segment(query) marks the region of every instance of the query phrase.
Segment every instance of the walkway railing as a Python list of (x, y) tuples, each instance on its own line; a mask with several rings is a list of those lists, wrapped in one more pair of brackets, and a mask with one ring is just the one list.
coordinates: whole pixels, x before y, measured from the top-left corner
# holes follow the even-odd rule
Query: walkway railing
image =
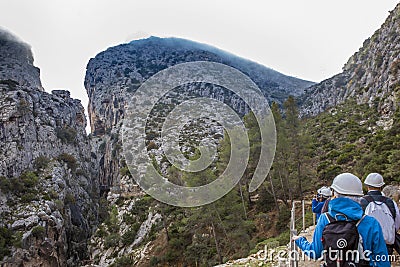
[[(296, 250), (296, 246), (294, 241), (292, 241), (292, 239), (293, 235), (297, 235), (298, 234), (296, 228), (296, 204), (301, 204), (302, 213), (301, 211), (302, 217), (301, 216), (302, 222), (302, 231), (304, 232), (306, 228), (305, 215), (306, 214), (305, 210), (305, 206), (306, 204), (310, 205), (311, 203), (310, 201), (300, 200), (294, 200), (292, 203), (291, 215), (290, 226), (290, 252), (289, 250), (290, 255), (289, 256), (291, 260), (289, 262), (289, 266), (292, 267), (298, 267), (298, 259), (295, 258), (297, 257), (290, 257), (292, 256), (291, 255), (296, 255), (298, 253), (291, 253)], [(315, 227), (315, 215), (313, 212), (313, 224)]]

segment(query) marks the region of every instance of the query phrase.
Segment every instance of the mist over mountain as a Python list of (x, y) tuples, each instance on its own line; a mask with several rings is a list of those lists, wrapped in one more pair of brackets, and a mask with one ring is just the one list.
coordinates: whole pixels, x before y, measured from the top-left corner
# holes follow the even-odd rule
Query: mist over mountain
[(144, 81), (159, 71), (180, 63), (195, 61), (208, 61), (226, 64), (239, 70), (250, 77), (263, 92), (268, 101), (281, 103), (289, 95), (299, 96), (308, 87), (314, 83), (284, 75), (254, 62), (236, 56), (211, 46), (177, 38), (165, 38), (152, 37), (145, 39), (137, 40), (107, 49), (88, 62), (85, 84), (89, 97), (89, 114), (91, 118), (91, 126), (94, 133), (111, 127), (117, 121), (113, 120), (113, 124), (109, 124), (110, 120), (105, 118), (106, 106), (101, 104), (102, 101), (109, 101), (113, 98), (122, 100), (127, 92), (134, 92), (140, 85)]

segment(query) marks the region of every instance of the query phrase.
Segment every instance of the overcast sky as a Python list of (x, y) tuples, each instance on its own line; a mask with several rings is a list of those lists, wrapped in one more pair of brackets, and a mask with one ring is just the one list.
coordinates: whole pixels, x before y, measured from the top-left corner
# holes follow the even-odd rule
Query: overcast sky
[(399, 0), (249, 0), (245, 1), (225, 0), (67, 0), (0, 0), (0, 25), (14, 33), (32, 46), (35, 58), (35, 65), (41, 69), (42, 83), (47, 92), (56, 89), (69, 89), (73, 97), (81, 99), (86, 108), (87, 98), (83, 83), (86, 65), (89, 59), (109, 47), (146, 35), (181, 37), (209, 44), (257, 62), (288, 75), (318, 82), (340, 72), (342, 67), (349, 57), (360, 48), (364, 40), (373, 34), (381, 25)]

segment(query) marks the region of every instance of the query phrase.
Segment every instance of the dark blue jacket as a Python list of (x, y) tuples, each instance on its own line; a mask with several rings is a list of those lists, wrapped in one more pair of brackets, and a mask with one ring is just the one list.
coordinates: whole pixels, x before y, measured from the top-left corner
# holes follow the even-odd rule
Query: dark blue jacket
[[(390, 267), (390, 263), (388, 257), (388, 253), (382, 231), (378, 221), (370, 216), (365, 216), (358, 226), (358, 231), (362, 238), (364, 251), (370, 251), (370, 266)], [(313, 258), (320, 258), (323, 250), (323, 245), (321, 240), (324, 227), (329, 223), (326, 216), (322, 215), (318, 221), (314, 232), (313, 239), (311, 243), (304, 237), (299, 238), (295, 243), (299, 248), (303, 250), (305, 254)], [(348, 198), (341, 197), (333, 199), (329, 202), (328, 209), (329, 214), (334, 218), (338, 213), (345, 214), (349, 220), (359, 220), (363, 215), (363, 211), (360, 205), (356, 202)], [(338, 215), (337, 220), (346, 220), (343, 216)]]
[(315, 199), (312, 199), (312, 212), (316, 214), (316, 223), (317, 223), (319, 218), (321, 214), (321, 211), (326, 200), (325, 200), (321, 202), (320, 203), (317, 199), (313, 198)]

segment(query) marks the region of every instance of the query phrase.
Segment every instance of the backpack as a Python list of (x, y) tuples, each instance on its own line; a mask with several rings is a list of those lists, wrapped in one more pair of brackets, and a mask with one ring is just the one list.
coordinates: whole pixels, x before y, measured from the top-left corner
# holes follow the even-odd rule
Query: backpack
[(348, 221), (347, 218), (344, 214), (337, 214), (345, 217), (347, 220), (338, 220), (330, 215), (329, 213), (325, 213), (329, 223), (325, 227), (322, 233), (322, 241), (324, 250), (323, 255), (324, 262), (323, 266), (328, 267), (359, 267), (370, 266), (367, 260), (363, 258), (364, 253), (362, 242), (362, 238), (359, 233), (357, 227), (363, 219), (365, 215), (358, 221)]
[(386, 244), (390, 245), (394, 244), (395, 238), (395, 219), (396, 213), (393, 205), (393, 201), (391, 199), (384, 196), (373, 196), (368, 195), (363, 197), (367, 201), (367, 205), (362, 205), (364, 210), (365, 214), (369, 215), (375, 218), (379, 223), (382, 229), (383, 234)]

